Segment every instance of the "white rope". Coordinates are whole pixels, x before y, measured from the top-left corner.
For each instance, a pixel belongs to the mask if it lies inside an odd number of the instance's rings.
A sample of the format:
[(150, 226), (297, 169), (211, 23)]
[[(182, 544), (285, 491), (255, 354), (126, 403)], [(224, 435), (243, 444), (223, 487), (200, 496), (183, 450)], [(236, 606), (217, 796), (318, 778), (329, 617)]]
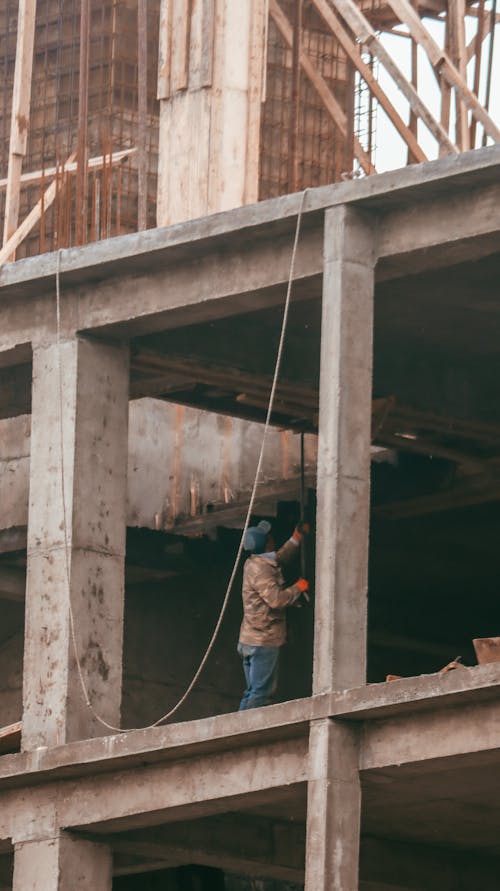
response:
[(267, 436), (274, 405), (275, 396), (285, 341), (297, 250), (307, 188), (302, 193), (298, 212), (285, 302), (284, 306), (280, 338), (259, 456), (252, 491), (236, 557), (215, 628), (204, 655), (194, 676), (183, 695), (172, 708), (153, 723), (141, 728), (120, 728), (109, 723), (96, 712), (90, 700), (78, 652), (75, 624), (70, 591), (69, 547), (68, 543), (64, 461), (63, 422), (63, 396), (61, 354), (61, 306), (60, 283), (60, 249), (57, 253), (56, 270), (56, 323), (57, 353), (59, 385), (61, 469), (61, 485), (64, 527), (65, 562), (68, 590), (70, 629), (72, 644), (80, 682), (85, 702), (96, 721), (106, 728), (114, 732), (123, 733), (154, 728), (172, 718), (186, 701), (196, 684), (213, 649), (226, 612), (243, 549), (243, 542), (248, 529), (254, 505), (261, 472)]

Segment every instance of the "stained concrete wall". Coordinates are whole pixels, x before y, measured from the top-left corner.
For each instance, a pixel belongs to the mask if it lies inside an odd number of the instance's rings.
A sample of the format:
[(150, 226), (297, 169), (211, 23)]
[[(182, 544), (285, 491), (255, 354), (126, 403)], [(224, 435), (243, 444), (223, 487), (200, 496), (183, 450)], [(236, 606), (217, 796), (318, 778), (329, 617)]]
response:
[[(262, 425), (187, 408), (147, 398), (130, 403), (129, 432), (128, 495), (127, 525), (156, 529), (174, 529), (182, 521), (202, 514), (208, 510), (229, 507), (248, 498), (253, 483), (263, 432)], [(0, 529), (27, 525), (30, 440), (30, 416), (0, 420)], [(268, 435), (265, 457), (259, 490), (264, 491), (295, 479), (295, 497), (298, 497), (298, 479), (300, 464), (300, 444), (298, 436), (290, 432), (271, 429)], [(313, 474), (316, 460), (316, 436), (305, 437), (307, 472)], [(241, 513), (233, 525), (241, 525)]]
[[(205, 516), (207, 505), (215, 510), (240, 505), (233, 516), (220, 521), (240, 527), (253, 482), (263, 431), (263, 426), (149, 399), (130, 402), (127, 525), (159, 530), (183, 530), (183, 523)], [(126, 593), (124, 661), (123, 720), (125, 725), (145, 724), (158, 718), (180, 698), (200, 662), (218, 616), (238, 546), (238, 533), (227, 532), (224, 542), (209, 542), (205, 554), (198, 550), (187, 556), (194, 567), (189, 573), (130, 585)], [(218, 644), (195, 691), (179, 716), (180, 720), (235, 710), (242, 692), (243, 677), (236, 647), (241, 616), (241, 583), (238, 576)], [(0, 421), (0, 530), (27, 524), (30, 459), (30, 415)], [(3, 602), (14, 614), (0, 649), (0, 726), (19, 720), (21, 713), (23, 604)], [(300, 443), (297, 434), (269, 430), (260, 488), (267, 494), (273, 490), (276, 505), (280, 490), (299, 498)], [(279, 700), (310, 694), (310, 669), (303, 669), (302, 649), (310, 656), (312, 644), (312, 615), (294, 613), (290, 618), (290, 643), (283, 653)], [(312, 474), (316, 459), (316, 436), (306, 436), (307, 473)], [(281, 533), (284, 537), (292, 530), (284, 525)]]

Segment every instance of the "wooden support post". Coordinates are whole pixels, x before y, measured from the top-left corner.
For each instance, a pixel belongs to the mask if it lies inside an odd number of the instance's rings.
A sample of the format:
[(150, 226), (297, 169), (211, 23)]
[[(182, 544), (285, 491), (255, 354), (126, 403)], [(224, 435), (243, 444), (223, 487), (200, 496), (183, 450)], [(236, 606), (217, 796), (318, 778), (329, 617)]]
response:
[[(494, 49), (495, 34), (496, 16), (497, 0), (492, 0), (492, 6), (490, 16), (490, 41), (488, 53), (488, 61), (485, 96), (485, 106), (488, 111), (491, 95), (491, 87), (493, 67)], [(487, 139), (487, 132), (484, 128), (483, 133), (482, 145), (486, 147)]]
[(478, 42), (482, 45), (488, 36), (489, 36), (492, 24), (492, 19), (491, 15), (485, 15), (483, 19), (481, 28), (468, 44), (466, 50), (468, 63), (470, 62), (476, 52)]
[(336, 9), (344, 19), (351, 29), (379, 60), (408, 101), (410, 106), (423, 121), (444, 151), (449, 153), (457, 151), (456, 147), (442, 126), (438, 123), (414, 88), (408, 81), (378, 38), (374, 30), (359, 8), (353, 0), (335, 0)]
[[(411, 38), (411, 82), (416, 91), (418, 92), (418, 46), (415, 41)], [(418, 119), (413, 109), (410, 109), (409, 128), (417, 140), (418, 133)], [(418, 160), (409, 147), (408, 152), (407, 163), (409, 164), (417, 160)], [(412, 1), (416, 4), (416, 0)]]
[(469, 88), (461, 75), (447, 54), (441, 49), (414, 10), (408, 0), (388, 0), (389, 4), (402, 23), (406, 24), (415, 40), (424, 48), (431, 64), (434, 69), (445, 78), (466, 106), (483, 126), (485, 133), (496, 142), (500, 142), (500, 131), (482, 104)]
[(349, 58), (365, 81), (372, 94), (380, 104), (396, 129), (408, 146), (417, 161), (426, 161), (427, 157), (420, 147), (414, 134), (405, 123), (374, 76), (369, 66), (362, 60), (359, 49), (346, 30), (339, 19), (325, 0), (313, 0), (316, 9), (337, 39)]
[[(439, 81), (441, 97), (440, 118), (441, 124), (448, 134), (450, 128), (451, 89), (451, 88), (448, 82), (441, 73), (439, 76)], [(449, 48), (449, 23), (446, 19), (445, 28), (445, 48), (447, 52)], [(440, 157), (446, 153), (440, 145), (439, 152)]]
[[(15, 252), (22, 242), (32, 230), (45, 212), (53, 203), (57, 194), (58, 178), (56, 177), (42, 195), (40, 199), (0, 251), (0, 268), (10, 259), (15, 255)], [(73, 153), (68, 160), (70, 164), (76, 156)], [(64, 164), (61, 169), (64, 173)]]
[[(474, 76), (473, 89), (475, 94), (479, 96), (481, 72), (481, 63), (484, 25), (486, 17), (485, 14), (485, 0), (479, 0), (476, 37), (473, 42), (474, 50)], [(476, 119), (472, 116), (470, 127), (470, 147), (475, 148), (477, 125)], [(468, 48), (466, 48), (466, 59), (465, 66), (469, 60)]]
[(313, 688), (315, 694), (364, 685), (366, 676), (366, 642), (371, 419), (373, 298), (374, 292), (374, 236), (371, 218), (350, 207), (341, 205), (325, 212), (325, 230), (321, 346), (319, 430), (318, 434), (316, 592)]
[[(456, 0), (448, 5), (448, 17), (450, 33), (450, 50), (452, 62), (466, 85), (467, 79), (467, 68), (465, 34), (465, 0)], [(467, 107), (459, 94), (455, 91), (456, 127), (456, 142), (461, 151), (467, 151), (470, 147), (470, 136)]]
[(36, 0), (19, 0), (18, 24), (12, 105), (8, 171), (3, 238), (3, 246), (7, 243), (18, 226), (20, 196), (20, 183), (23, 160), (26, 153), (29, 124), (36, 6)]

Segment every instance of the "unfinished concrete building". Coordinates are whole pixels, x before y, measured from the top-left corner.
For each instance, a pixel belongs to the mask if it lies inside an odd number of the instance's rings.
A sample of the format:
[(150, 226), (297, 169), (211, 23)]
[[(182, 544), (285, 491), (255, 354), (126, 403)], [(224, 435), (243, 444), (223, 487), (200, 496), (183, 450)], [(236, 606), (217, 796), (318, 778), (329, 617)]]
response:
[[(376, 0), (113, 0), (5, 0), (0, 9), (5, 80), (2, 110), (2, 211), (5, 217), (0, 279), (0, 891), (209, 891), (497, 891), (499, 870), (497, 782), (500, 770), (498, 633), (500, 412), (497, 391), (500, 255), (500, 134), (489, 108), (497, 11), (495, 2)], [(271, 518), (279, 538), (289, 535), (303, 507), (315, 527), (304, 554), (314, 602), (291, 615), (275, 705), (237, 713), (244, 681), (236, 646), (241, 615), (241, 565), (226, 599), (254, 482), (282, 332), (284, 345), (252, 518)], [(376, 103), (405, 147), (409, 167), (377, 175)], [(435, 118), (418, 90), (419, 46), (425, 51), (439, 85), (440, 115)], [(412, 75), (408, 80), (384, 44), (384, 31), (399, 35), (411, 55)], [(409, 105), (403, 112), (377, 80), (377, 65), (389, 73)], [(434, 160), (427, 162), (423, 127), (435, 140)], [(437, 45), (431, 19), (442, 29), (443, 46)]]

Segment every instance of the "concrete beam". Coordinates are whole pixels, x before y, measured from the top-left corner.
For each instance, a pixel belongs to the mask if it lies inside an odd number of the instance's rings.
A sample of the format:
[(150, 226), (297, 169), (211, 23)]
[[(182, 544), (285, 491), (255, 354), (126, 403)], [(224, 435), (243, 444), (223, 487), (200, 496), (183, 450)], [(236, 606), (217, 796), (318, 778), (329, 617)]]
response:
[(419, 765), (423, 773), (435, 772), (462, 763), (485, 763), (485, 757), (497, 765), (500, 761), (500, 706), (496, 700), (453, 708), (441, 709), (429, 713), (409, 715), (366, 723), (363, 730), (359, 764), (361, 771), (378, 770), (396, 766), (400, 774), (404, 768)]
[[(94, 245), (62, 251), (60, 257), (64, 333), (71, 337), (76, 330), (113, 332), (113, 336), (131, 336), (283, 303), (283, 288), (288, 278), (291, 247), (300, 196), (294, 195), (172, 227), (116, 238)], [(404, 225), (398, 226), (394, 215), (391, 225), (398, 236), (396, 253), (403, 257), (416, 252), (410, 209), (420, 206), (423, 221), (429, 218), (424, 204), (435, 201), (438, 191), (444, 204), (453, 197), (453, 224), (460, 228), (460, 240), (474, 239), (478, 251), (488, 238), (488, 251), (494, 251), (495, 228), (488, 233), (481, 227), (479, 208), (475, 215), (479, 223), (479, 238), (470, 228), (466, 208), (470, 208), (470, 190), (496, 191), (500, 166), (500, 145), (368, 178), (363, 182), (342, 184), (310, 190), (306, 198), (303, 228), (297, 259), (295, 298), (308, 298), (317, 293), (322, 270), (322, 230), (324, 209), (349, 203), (381, 215), (401, 212)], [(0, 302), (6, 301), (0, 338), (0, 352), (11, 350), (19, 344), (49, 341), (54, 338), (54, 298), (56, 259), (52, 254), (11, 264), (0, 273)], [(379, 255), (392, 261), (386, 270), (387, 275), (401, 274), (394, 266), (395, 248), (391, 246), (388, 222)], [(446, 226), (429, 227), (431, 240), (447, 243)], [(384, 259), (378, 269), (382, 276)]]
[(500, 184), (486, 186), (444, 195), (438, 194), (431, 199), (395, 209), (381, 215), (378, 222), (377, 251), (379, 262), (377, 270), (377, 280), (384, 280), (476, 259), (497, 251), (500, 238)]
[(53, 813), (57, 814), (57, 824), (63, 828), (108, 833), (269, 804), (276, 806), (281, 802), (286, 815), (291, 800), (300, 794), (300, 786), (307, 781), (307, 737), (259, 745), (249, 745), (213, 754), (200, 755), (168, 762), (105, 774), (94, 773), (77, 781), (63, 780), (44, 786), (31, 786), (20, 796), (17, 788), (0, 793), (0, 838), (28, 836), (39, 839), (44, 818), (49, 825), (53, 824)]

